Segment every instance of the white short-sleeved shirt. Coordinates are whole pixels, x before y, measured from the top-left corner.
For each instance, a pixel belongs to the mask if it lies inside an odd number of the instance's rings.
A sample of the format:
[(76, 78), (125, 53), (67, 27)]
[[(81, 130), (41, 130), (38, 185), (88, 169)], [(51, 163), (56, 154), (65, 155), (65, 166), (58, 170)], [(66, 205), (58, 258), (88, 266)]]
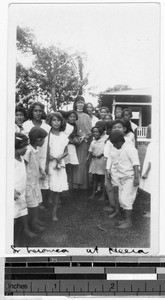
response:
[[(121, 148), (116, 152), (117, 158), (117, 165), (116, 165), (118, 173), (118, 177), (119, 179), (123, 178), (130, 177), (134, 176), (134, 171), (133, 166), (137, 165), (140, 166), (139, 158), (137, 149), (135, 148), (131, 142), (125, 142)], [(116, 157), (115, 158), (116, 160)]]
[[(47, 143), (48, 139), (46, 136), (43, 146), (38, 148), (39, 152), (39, 156), (40, 166), (42, 170), (45, 170), (46, 159), (47, 147)], [(33, 122), (31, 121), (33, 120), (27, 120), (27, 121), (23, 123), (23, 127), (26, 134), (27, 135), (28, 135), (30, 131), (34, 126)], [(44, 129), (48, 134), (51, 128), (48, 124), (46, 124), (44, 120), (42, 120), (42, 124), (41, 124), (40, 128)]]
[(110, 155), (112, 150), (113, 144), (109, 141), (111, 140), (107, 140), (107, 142), (105, 144), (104, 150), (104, 154), (105, 158), (108, 158)]
[(105, 142), (104, 138), (100, 138), (99, 140), (94, 139), (91, 143), (88, 151), (90, 152), (95, 156), (99, 156), (103, 154), (104, 152)]

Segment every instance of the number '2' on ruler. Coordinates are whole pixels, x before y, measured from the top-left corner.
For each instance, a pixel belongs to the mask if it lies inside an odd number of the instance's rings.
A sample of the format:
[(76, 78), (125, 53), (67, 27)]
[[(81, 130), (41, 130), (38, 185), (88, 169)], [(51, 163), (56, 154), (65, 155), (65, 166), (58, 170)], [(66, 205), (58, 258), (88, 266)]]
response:
[(165, 296), (165, 257), (145, 258), (107, 257), (89, 257), (79, 256), (71, 257), (16, 257), (6, 258), (5, 265), (5, 279), (4, 294), (7, 295), (47, 296), (55, 295), (62, 296), (84, 296), (82, 295), (111, 296)]

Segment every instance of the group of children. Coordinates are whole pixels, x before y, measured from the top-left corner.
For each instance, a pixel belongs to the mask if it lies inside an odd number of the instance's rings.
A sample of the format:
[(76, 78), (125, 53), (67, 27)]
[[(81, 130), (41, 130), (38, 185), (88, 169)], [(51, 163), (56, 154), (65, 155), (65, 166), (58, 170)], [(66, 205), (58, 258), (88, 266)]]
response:
[[(52, 221), (58, 221), (57, 214), (57, 210), (60, 204), (60, 195), (62, 192), (72, 188), (72, 178), (74, 170), (74, 166), (79, 163), (76, 152), (76, 148), (81, 143), (81, 139), (77, 133), (76, 126), (78, 115), (76, 111), (62, 112), (55, 112), (48, 115), (47, 120), (42, 119), (41, 115), (45, 117), (45, 113), (42, 104), (38, 102), (33, 105), (29, 110), (29, 120), (25, 122), (26, 113), (23, 107), (16, 107), (15, 150), (15, 175), (14, 206), (15, 215), (14, 220), (14, 244), (18, 246), (22, 230), (30, 238), (36, 237), (37, 233), (43, 231), (46, 225), (39, 218), (39, 209), (46, 209), (51, 207), (52, 213)], [(89, 154), (86, 162), (89, 166), (89, 175), (92, 175), (92, 195), (88, 199), (94, 199), (97, 192), (102, 191), (102, 200), (107, 194), (110, 205), (103, 209), (109, 212), (109, 217), (112, 218), (119, 216), (120, 207), (124, 212), (124, 220), (118, 223), (118, 228), (125, 229), (132, 226), (132, 210), (140, 180), (140, 166), (136, 144), (136, 134), (127, 115), (128, 110), (125, 111), (126, 117), (120, 118), (123, 112), (119, 113), (116, 109), (116, 115), (117, 119), (113, 121), (111, 115), (106, 108), (101, 108), (100, 113), (100, 121), (95, 117), (95, 124), (92, 128), (91, 135), (91, 142), (89, 148)], [(150, 169), (148, 169), (143, 179), (147, 177)]]

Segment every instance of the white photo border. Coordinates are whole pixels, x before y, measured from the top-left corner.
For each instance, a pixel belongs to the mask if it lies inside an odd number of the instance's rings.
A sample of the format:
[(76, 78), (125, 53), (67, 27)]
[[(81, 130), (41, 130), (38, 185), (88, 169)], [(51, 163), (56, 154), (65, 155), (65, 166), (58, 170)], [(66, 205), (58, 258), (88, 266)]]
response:
[[(7, 189), (6, 194), (7, 194), (6, 217), (6, 254), (9, 255), (13, 254), (16, 255), (40, 255), (44, 256), (67, 255), (71, 256), (74, 255), (90, 255), (94, 253), (87, 252), (88, 247), (86, 248), (66, 248), (69, 252), (62, 253), (63, 248), (59, 248), (59, 253), (53, 250), (58, 248), (47, 248), (51, 251), (43, 253), (41, 247), (38, 252), (33, 251), (29, 252), (26, 248), (21, 248), (17, 249), (18, 253), (10, 247), (13, 245), (13, 220), (14, 202), (12, 202), (14, 190), (14, 141), (14, 128), (13, 124), (15, 123), (14, 117), (15, 107), (15, 85), (16, 63), (16, 31), (17, 21), (12, 10), (12, 7), (21, 5), (23, 4), (11, 4), (9, 8), (9, 17), (8, 40), (8, 73), (7, 118)], [(159, 233), (159, 194), (160, 172), (160, 133), (160, 126), (159, 122), (160, 116), (160, 84), (159, 79), (160, 73), (157, 78), (154, 80), (151, 92), (152, 96), (152, 124), (158, 124), (152, 127), (152, 140), (154, 147), (152, 165), (154, 172), (151, 199), (151, 238), (150, 236), (151, 247), (149, 248), (142, 249), (144, 253), (138, 253), (138, 249), (134, 249), (133, 253), (131, 247), (126, 254), (124, 249), (120, 252), (109, 253), (109, 248), (99, 248), (98, 254), (96, 250), (94, 254), (99, 256), (124, 255), (128, 255), (132, 256), (139, 255), (158, 255)], [(46, 5), (46, 3), (35, 3), (35, 5)], [(113, 248), (113, 244), (108, 246)], [(92, 252), (95, 248), (90, 248)]]

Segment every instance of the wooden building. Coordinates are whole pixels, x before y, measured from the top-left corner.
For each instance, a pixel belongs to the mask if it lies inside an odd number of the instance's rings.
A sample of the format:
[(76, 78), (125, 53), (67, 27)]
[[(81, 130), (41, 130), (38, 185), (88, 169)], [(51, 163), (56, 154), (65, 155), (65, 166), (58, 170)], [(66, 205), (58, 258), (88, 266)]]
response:
[(109, 108), (112, 113), (114, 117), (115, 107), (119, 106), (123, 109), (127, 107), (130, 107), (132, 111), (133, 115), (132, 121), (138, 125), (138, 140), (141, 141), (145, 141), (146, 139), (146, 130), (148, 125), (151, 124), (151, 117), (152, 97), (148, 89), (131, 89), (129, 90), (125, 90), (101, 93), (101, 106), (105, 106)]

